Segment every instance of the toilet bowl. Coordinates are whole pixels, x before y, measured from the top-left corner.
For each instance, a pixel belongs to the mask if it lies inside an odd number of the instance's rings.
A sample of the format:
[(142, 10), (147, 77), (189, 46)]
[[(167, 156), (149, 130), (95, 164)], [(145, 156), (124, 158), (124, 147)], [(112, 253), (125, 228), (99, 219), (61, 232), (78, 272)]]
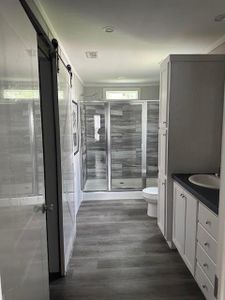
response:
[(157, 210), (158, 192), (158, 187), (148, 187), (142, 190), (144, 199), (147, 203), (147, 215), (151, 217), (156, 218), (157, 216)]

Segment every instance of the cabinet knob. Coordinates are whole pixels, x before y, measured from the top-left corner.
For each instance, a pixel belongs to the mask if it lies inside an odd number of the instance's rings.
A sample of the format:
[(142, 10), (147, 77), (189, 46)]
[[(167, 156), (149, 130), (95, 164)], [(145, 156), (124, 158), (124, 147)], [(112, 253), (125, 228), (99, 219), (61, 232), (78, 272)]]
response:
[(212, 222), (208, 220), (204, 223), (206, 223), (206, 225), (210, 225), (211, 223)]
[(204, 262), (203, 267), (208, 268), (208, 264), (206, 262), (205, 264)]
[(208, 247), (210, 245), (208, 244), (210, 243), (206, 242), (205, 241), (204, 246)]
[(202, 285), (202, 288), (206, 290), (208, 290), (208, 287), (206, 285)]

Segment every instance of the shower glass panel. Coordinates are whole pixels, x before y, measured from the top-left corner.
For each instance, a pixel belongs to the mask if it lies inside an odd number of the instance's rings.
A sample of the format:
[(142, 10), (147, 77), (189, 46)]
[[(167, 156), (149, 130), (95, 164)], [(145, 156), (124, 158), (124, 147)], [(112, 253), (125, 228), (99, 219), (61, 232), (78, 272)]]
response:
[(142, 189), (142, 103), (133, 103), (110, 103), (111, 145), (111, 176), (112, 190), (123, 189)]
[(107, 162), (106, 147), (106, 122), (105, 103), (96, 103), (96, 102), (92, 104), (86, 104), (81, 106), (81, 113), (82, 135), (82, 145), (83, 167), (84, 171), (83, 176), (83, 186), (84, 190), (93, 191), (103, 191), (108, 189), (107, 180), (107, 167), (106, 160)]
[(147, 164), (147, 175), (146, 186), (156, 186), (157, 184), (158, 170), (158, 134), (159, 106), (159, 102), (157, 101), (151, 101), (147, 103), (147, 156), (146, 160)]

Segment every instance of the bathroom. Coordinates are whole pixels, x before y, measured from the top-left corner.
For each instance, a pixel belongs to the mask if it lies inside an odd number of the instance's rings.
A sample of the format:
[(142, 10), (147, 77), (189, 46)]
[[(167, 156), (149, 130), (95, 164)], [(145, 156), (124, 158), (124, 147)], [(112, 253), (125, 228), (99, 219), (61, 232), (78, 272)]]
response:
[(2, 54), (0, 58), (0, 170), (0, 298), (14, 300), (128, 300), (205, 300), (225, 300), (225, 118), (224, 95), (225, 73), (225, 7), (223, 0), (182, 1), (178, 0), (164, 1), (142, 0), (138, 1), (38, 0), (24, 0), (12, 1), (0, 0), (0, 49)]

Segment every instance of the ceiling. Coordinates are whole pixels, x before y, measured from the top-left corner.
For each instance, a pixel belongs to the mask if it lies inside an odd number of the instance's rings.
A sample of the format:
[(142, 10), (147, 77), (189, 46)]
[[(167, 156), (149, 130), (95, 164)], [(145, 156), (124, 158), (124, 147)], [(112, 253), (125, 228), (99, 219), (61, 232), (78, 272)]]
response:
[[(214, 22), (214, 16), (225, 12), (225, 0), (219, 0), (95, 0), (39, 0), (40, 4), (47, 15), (65, 50), (77, 72), (86, 84), (129, 83), (152, 83), (159, 80), (159, 64), (168, 54), (195, 53), (206, 53), (209, 47), (225, 35), (225, 22), (219, 23)], [(98, 51), (98, 59), (88, 59), (85, 54), (86, 51)], [(106, 34), (102, 28), (106, 26), (114, 26), (115, 32)]]

